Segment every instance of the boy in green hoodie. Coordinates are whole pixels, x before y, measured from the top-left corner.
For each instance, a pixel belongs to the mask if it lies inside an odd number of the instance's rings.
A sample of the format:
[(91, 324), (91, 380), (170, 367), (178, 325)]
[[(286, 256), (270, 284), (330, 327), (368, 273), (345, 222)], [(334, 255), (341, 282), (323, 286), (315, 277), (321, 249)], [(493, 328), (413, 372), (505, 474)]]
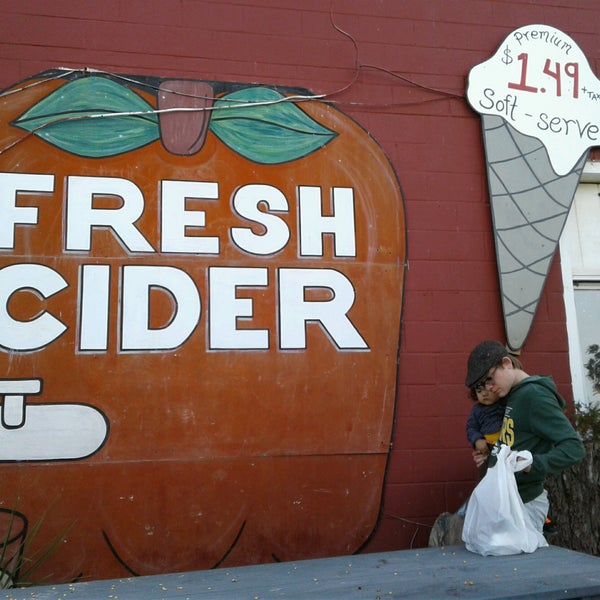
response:
[(499, 438), (492, 451), (490, 466), (494, 463), (494, 458), (502, 444), (508, 445), (513, 451), (528, 450), (533, 454), (533, 464), (525, 470), (515, 474), (518, 489), (529, 518), (538, 530), (542, 531), (547, 516), (549, 505), (544, 483), (547, 474), (560, 472), (583, 459), (584, 448), (581, 440), (564, 413), (565, 401), (559, 394), (553, 380), (547, 376), (531, 376), (513, 363), (505, 346), (495, 341), (488, 340), (476, 345), (469, 357), (465, 384), (470, 388), (482, 386), (506, 401), (506, 410)]

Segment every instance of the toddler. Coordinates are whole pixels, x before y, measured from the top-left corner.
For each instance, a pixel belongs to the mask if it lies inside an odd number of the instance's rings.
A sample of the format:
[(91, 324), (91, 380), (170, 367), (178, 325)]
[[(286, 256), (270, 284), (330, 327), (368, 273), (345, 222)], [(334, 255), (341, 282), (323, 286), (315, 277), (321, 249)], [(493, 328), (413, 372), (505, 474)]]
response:
[(467, 438), (473, 449), (474, 459), (479, 458), (476, 462), (481, 465), (486, 461), (492, 447), (496, 442), (499, 436), (506, 406), (505, 402), (499, 400), (498, 395), (482, 386), (475, 386), (470, 389), (470, 396), (475, 403), (466, 422), (466, 430)]

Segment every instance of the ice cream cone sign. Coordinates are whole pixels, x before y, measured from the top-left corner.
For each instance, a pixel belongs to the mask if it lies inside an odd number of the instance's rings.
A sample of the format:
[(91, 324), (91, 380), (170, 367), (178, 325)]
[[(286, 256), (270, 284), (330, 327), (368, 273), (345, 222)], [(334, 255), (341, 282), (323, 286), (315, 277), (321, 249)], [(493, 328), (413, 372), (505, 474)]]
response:
[(531, 329), (541, 295), (590, 147), (600, 144), (600, 82), (593, 73), (583, 52), (566, 33), (546, 25), (534, 24), (519, 28), (508, 35), (491, 58), (471, 69), (468, 80), (467, 97), (472, 108), (480, 113), (487, 166), (488, 185), (507, 344), (515, 352), (522, 348)]

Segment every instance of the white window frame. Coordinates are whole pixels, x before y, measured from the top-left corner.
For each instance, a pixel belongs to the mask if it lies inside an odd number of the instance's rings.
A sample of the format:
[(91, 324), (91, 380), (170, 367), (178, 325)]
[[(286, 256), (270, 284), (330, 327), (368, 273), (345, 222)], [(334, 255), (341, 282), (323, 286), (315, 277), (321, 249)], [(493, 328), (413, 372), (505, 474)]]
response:
[[(572, 262), (569, 249), (572, 243), (572, 229), (565, 226), (559, 242), (566, 318), (570, 368), (571, 373), (573, 398), (584, 405), (588, 404), (585, 388), (585, 375), (583, 366), (587, 360), (582, 354), (575, 304), (575, 298), (574, 281), (579, 280), (589, 282), (597, 282), (600, 289), (600, 274), (596, 273), (584, 274), (574, 274)], [(600, 162), (588, 161), (584, 168), (580, 183), (585, 184), (600, 184)], [(573, 215), (573, 207), (570, 208), (569, 220)]]

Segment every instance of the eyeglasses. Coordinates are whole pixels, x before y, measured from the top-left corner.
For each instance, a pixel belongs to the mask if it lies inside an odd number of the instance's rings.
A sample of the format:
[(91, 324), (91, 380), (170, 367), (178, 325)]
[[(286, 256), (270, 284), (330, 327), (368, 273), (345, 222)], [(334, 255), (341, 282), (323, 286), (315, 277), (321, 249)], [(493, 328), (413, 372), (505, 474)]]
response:
[(480, 393), (489, 386), (493, 384), (494, 375), (497, 369), (498, 369), (498, 365), (493, 368), (491, 373), (482, 381), (473, 386), (476, 393)]

